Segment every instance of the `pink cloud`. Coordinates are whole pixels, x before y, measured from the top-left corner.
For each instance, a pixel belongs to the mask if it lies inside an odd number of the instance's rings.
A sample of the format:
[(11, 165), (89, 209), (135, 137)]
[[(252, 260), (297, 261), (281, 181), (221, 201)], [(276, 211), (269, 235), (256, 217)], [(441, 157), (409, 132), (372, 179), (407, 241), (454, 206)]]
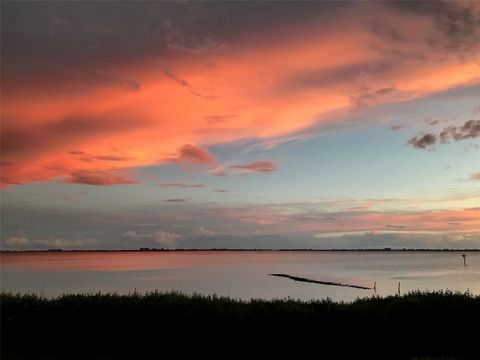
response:
[[(302, 28), (294, 27), (287, 37), (232, 37), (230, 46), (202, 53), (186, 51), (185, 44), (171, 46), (164, 64), (148, 60), (147, 52), (156, 59), (164, 53), (150, 53), (160, 49), (156, 44), (141, 56), (117, 56), (103, 64), (102, 71), (95, 71), (92, 87), (92, 70), (101, 60), (92, 55), (93, 62), (55, 70), (55, 76), (47, 76), (43, 66), (27, 69), (29, 76), (20, 76), (17, 81), (5, 83), (2, 100), (2, 152), (1, 178), (3, 185), (27, 183), (40, 180), (50, 180), (85, 170), (110, 172), (112, 163), (122, 161), (122, 168), (132, 168), (166, 163), (189, 164), (217, 164), (216, 158), (206, 149), (193, 144), (225, 144), (254, 138), (274, 146), (277, 138), (295, 137), (299, 133), (312, 135), (308, 129), (321, 123), (349, 121), (351, 105), (361, 107), (411, 100), (449, 89), (478, 83), (478, 65), (473, 58), (460, 56), (457, 50), (447, 54), (440, 48), (435, 48), (428, 42), (432, 37), (432, 18), (399, 12), (383, 6), (364, 6), (362, 15), (348, 15), (345, 21), (326, 23), (320, 28), (317, 20), (302, 22)], [(219, 176), (233, 171), (269, 174), (276, 170), (275, 166), (256, 162), (216, 171)], [(390, 41), (389, 32), (372, 31), (372, 21), (380, 21), (399, 34), (403, 41)], [(468, 38), (474, 51), (479, 32), (477, 28)], [(67, 153), (73, 148), (95, 155), (87, 157)], [(4, 69), (9, 79), (15, 72), (15, 66)], [(437, 46), (447, 40), (438, 32)], [(121, 153), (111, 154), (112, 147), (119, 149)], [(331, 114), (338, 114), (332, 121)]]
[(383, 211), (379, 210), (337, 211), (323, 211), (310, 209), (311, 203), (303, 210), (302, 205), (286, 204), (285, 205), (220, 208), (216, 209), (213, 218), (226, 220), (221, 223), (228, 223), (228, 220), (238, 222), (246, 226), (256, 226), (265, 232), (286, 234), (299, 233), (325, 233), (368, 232), (375, 231), (383, 233), (396, 232), (405, 234), (414, 233), (448, 233), (453, 232), (457, 233), (476, 232), (480, 231), (480, 208), (466, 208), (462, 210), (439, 210), (411, 211), (393, 210)]
[(219, 176), (222, 177), (227, 176), (229, 175), (227, 171), (226, 171), (224, 167), (220, 166), (215, 168), (208, 172), (211, 174), (215, 176)]
[(480, 171), (479, 173), (475, 173), (470, 176), (470, 178), (471, 180), (480, 181)]
[(167, 161), (174, 163), (187, 164), (212, 164), (217, 162), (216, 158), (207, 149), (194, 145), (189, 144), (185, 144), (178, 150), (177, 154)]
[(229, 168), (234, 169), (238, 169), (245, 170), (249, 172), (254, 172), (267, 174), (275, 171), (279, 169), (278, 168), (276, 164), (270, 161), (257, 161), (250, 163), (246, 164), (242, 164), (230, 165)]

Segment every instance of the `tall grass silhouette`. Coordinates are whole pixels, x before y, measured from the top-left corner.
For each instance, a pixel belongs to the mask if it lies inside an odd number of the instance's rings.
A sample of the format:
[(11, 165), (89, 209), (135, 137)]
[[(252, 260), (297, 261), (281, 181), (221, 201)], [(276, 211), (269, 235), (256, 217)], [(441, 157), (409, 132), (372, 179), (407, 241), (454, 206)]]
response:
[(1, 294), (1, 328), (2, 355), (4, 359), (72, 358), (73, 354), (87, 359), (106, 358), (162, 358), (168, 354), (183, 354), (194, 351), (198, 353), (228, 355), (258, 351), (274, 354), (312, 352), (330, 358), (407, 358), (433, 356), (448, 356), (456, 358), (471, 358), (478, 353), (478, 334), (470, 329), (480, 323), (480, 297), (468, 293), (436, 292), (413, 292), (400, 296), (360, 298), (351, 303), (335, 302), (328, 299), (315, 301), (299, 301), (292, 299), (242, 301), (226, 297), (153, 292), (144, 294), (134, 292), (127, 295), (101, 294), (65, 295), (50, 299), (28, 294)]

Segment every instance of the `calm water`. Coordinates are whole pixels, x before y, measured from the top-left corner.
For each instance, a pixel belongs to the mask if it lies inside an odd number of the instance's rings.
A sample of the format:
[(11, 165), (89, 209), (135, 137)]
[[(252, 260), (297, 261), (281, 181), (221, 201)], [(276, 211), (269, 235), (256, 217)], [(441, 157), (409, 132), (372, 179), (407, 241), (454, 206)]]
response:
[(237, 251), (232, 252), (111, 252), (59, 253), (5, 253), (1, 255), (1, 289), (5, 291), (37, 293), (52, 296), (64, 293), (103, 292), (127, 293), (136, 289), (141, 292), (157, 289), (161, 291), (177, 290), (188, 293), (217, 294), (246, 299), (255, 298), (286, 298), (315, 299), (329, 297), (336, 300), (349, 300), (374, 294), (373, 290), (358, 289), (297, 282), (289, 279), (272, 277), (269, 273), (283, 273), (325, 281), (331, 281), (371, 287), (376, 280), (378, 295), (396, 294), (399, 281), (403, 292), (417, 289), (426, 290), (446, 289), (464, 291), (468, 289), (473, 293), (480, 294), (480, 252), (467, 252), (467, 268), (464, 267), (462, 253), (452, 252), (261, 252)]

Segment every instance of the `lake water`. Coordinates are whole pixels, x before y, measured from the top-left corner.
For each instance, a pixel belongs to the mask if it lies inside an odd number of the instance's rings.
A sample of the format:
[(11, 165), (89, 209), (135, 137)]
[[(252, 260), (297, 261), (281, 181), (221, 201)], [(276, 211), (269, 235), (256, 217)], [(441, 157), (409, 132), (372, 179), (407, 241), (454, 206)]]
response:
[(375, 292), (370, 290), (297, 282), (289, 279), (270, 276), (271, 273), (281, 273), (323, 281), (330, 281), (370, 287), (376, 282), (377, 295), (396, 294), (399, 281), (402, 293), (413, 290), (436, 290), (469, 291), (480, 295), (480, 252), (466, 252), (467, 268), (463, 264), (462, 252), (365, 252), (355, 251), (347, 252), (269, 251), (261, 252), (249, 251), (195, 252), (183, 251), (179, 252), (73, 252), (1, 253), (1, 291), (26, 292), (53, 296), (65, 293), (108, 292), (127, 293), (135, 290), (142, 292), (155, 290), (164, 291), (176, 290), (187, 293), (216, 294), (245, 299), (256, 298), (270, 299), (291, 297), (305, 300), (327, 298), (349, 301), (359, 297), (372, 296)]

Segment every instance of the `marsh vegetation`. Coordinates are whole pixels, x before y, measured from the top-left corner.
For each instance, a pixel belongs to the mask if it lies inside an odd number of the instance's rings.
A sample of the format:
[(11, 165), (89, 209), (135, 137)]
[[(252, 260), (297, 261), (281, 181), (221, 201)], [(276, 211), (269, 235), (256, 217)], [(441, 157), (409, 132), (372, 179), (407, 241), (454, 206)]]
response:
[(100, 358), (162, 358), (166, 354), (177, 355), (190, 352), (229, 355), (254, 351), (273, 353), (290, 353), (312, 352), (327, 358), (389, 358), (408, 359), (427, 357), (473, 358), (478, 352), (477, 341), (478, 334), (474, 329), (480, 322), (480, 297), (467, 293), (435, 292), (414, 292), (399, 296), (362, 298), (350, 303), (322, 300), (305, 302), (292, 299), (242, 301), (224, 297), (152, 292), (144, 294), (134, 292), (128, 295), (106, 294), (65, 295), (50, 299), (28, 294), (1, 294), (2, 355), (4, 359), (29, 358), (75, 358), (81, 354), (95, 354)]

